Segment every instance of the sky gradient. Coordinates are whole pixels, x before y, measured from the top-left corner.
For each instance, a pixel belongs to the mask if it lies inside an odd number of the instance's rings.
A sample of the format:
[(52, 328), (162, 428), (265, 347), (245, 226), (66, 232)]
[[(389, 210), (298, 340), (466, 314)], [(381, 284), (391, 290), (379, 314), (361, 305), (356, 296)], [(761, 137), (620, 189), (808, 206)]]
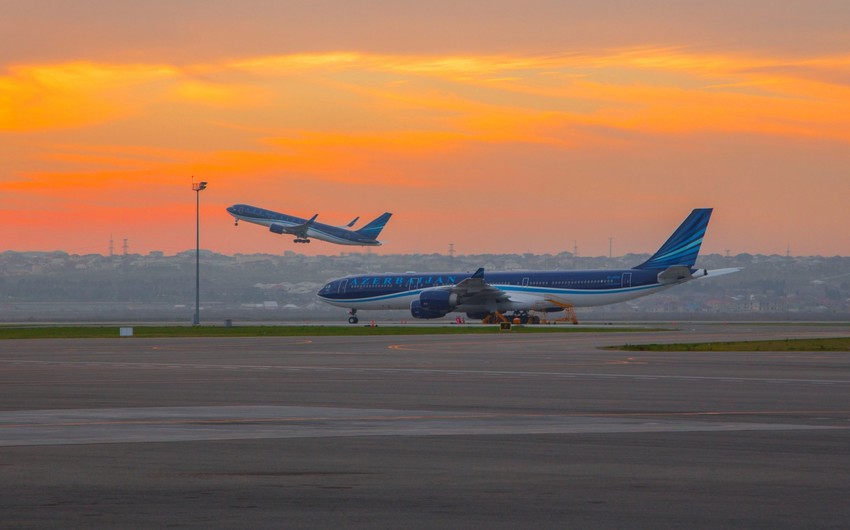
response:
[(0, 223), (0, 250), (63, 250), (73, 253), (107, 253), (110, 239), (128, 239), (130, 252), (164, 251), (169, 254), (195, 248), (193, 178), (210, 182), (201, 196), (202, 247), (222, 253), (299, 252), (326, 254), (366, 250), (316, 241), (308, 246), (247, 223), (235, 228), (224, 207), (243, 202), (337, 225), (393, 211), (377, 253), (446, 253), (451, 242), (459, 254), (579, 251), (579, 255), (607, 255), (610, 237), (615, 255), (653, 252), (694, 207), (715, 207), (703, 252), (850, 256), (850, 31), (850, 5), (843, 1), (789, 2), (580, 2), (538, 1), (371, 2), (246, 0), (239, 3), (149, 0), (144, 2), (0, 0)]

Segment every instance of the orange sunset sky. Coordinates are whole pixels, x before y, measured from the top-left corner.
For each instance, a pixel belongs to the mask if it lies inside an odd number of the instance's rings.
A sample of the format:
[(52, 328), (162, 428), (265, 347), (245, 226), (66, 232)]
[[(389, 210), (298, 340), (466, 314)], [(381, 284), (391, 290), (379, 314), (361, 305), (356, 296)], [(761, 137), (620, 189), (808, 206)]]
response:
[(248, 203), (333, 224), (394, 212), (375, 253), (446, 253), (451, 242), (459, 254), (572, 251), (575, 243), (581, 255), (607, 255), (610, 237), (614, 254), (653, 252), (694, 207), (715, 207), (703, 252), (850, 256), (850, 3), (844, 1), (515, 1), (314, 1), (108, 0), (0, 0), (0, 251), (61, 250), (76, 254), (107, 253), (111, 235), (118, 252), (125, 237), (133, 254), (159, 250), (169, 254), (195, 248), (195, 199), (191, 178), (210, 182), (201, 196), (201, 247), (229, 254), (293, 250), (316, 255), (366, 250), (317, 242), (302, 246), (250, 223), (234, 227), (225, 206)]

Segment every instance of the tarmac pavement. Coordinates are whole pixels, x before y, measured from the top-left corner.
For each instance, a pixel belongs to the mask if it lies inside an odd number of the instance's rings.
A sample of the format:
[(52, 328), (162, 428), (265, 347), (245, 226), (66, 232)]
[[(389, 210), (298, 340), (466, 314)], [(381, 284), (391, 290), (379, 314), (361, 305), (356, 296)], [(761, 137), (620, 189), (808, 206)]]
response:
[(845, 528), (850, 510), (850, 352), (652, 353), (599, 350), (598, 346), (643, 342), (710, 341), (847, 335), (845, 326), (750, 326), (714, 324), (663, 332), (285, 338), (32, 340), (0, 341), (0, 524), (3, 528), (104, 527), (443, 528)]

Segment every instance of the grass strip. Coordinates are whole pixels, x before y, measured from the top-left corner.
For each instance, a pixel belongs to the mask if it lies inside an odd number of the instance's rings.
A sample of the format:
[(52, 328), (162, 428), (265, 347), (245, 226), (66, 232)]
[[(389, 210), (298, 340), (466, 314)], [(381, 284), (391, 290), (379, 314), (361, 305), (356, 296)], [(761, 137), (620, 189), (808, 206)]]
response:
[(608, 348), (612, 350), (672, 352), (690, 351), (709, 352), (751, 352), (768, 351), (775, 352), (798, 351), (816, 352), (823, 351), (836, 351), (841, 352), (850, 351), (850, 336), (840, 338), (800, 339), (753, 341), (719, 342), (685, 344), (654, 344), (634, 345), (630, 344)]

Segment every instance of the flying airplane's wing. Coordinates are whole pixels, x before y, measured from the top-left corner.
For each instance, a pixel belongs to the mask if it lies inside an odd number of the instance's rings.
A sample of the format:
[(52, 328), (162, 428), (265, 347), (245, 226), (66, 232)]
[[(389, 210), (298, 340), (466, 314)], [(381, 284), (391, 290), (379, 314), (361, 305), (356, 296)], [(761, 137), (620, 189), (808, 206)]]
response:
[(491, 302), (503, 302), (509, 299), (508, 293), (489, 284), (483, 279), (484, 271), (484, 267), (480, 268), (471, 276), (454, 285), (437, 287), (432, 289), (438, 290), (447, 291), (457, 296), (457, 301), (458, 305), (465, 304), (487, 305)]
[(350, 228), (354, 226), (359, 219), (359, 216), (357, 216), (350, 222), (343, 227), (344, 228)]
[(317, 218), (318, 214), (316, 214), (304, 223), (285, 228), (285, 232), (289, 234), (295, 235), (299, 237), (304, 238), (308, 237), (307, 231)]

